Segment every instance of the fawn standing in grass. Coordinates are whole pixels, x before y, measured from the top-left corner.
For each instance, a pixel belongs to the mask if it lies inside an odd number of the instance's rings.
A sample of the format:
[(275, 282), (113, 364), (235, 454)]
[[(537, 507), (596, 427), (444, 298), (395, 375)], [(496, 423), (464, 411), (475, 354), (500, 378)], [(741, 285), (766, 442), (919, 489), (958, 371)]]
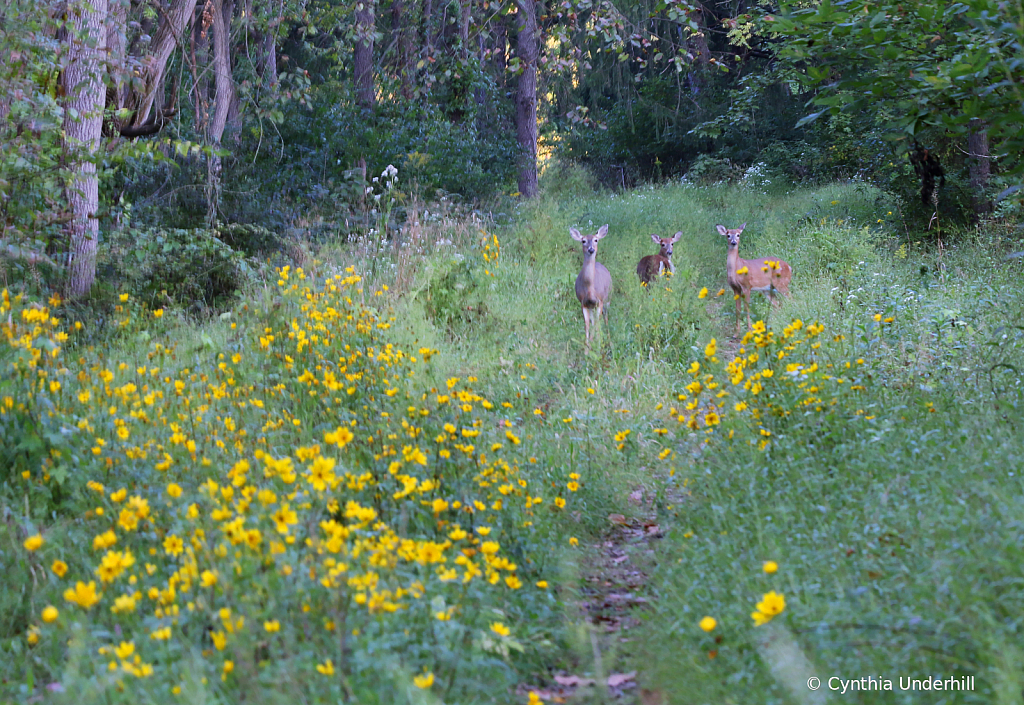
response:
[(645, 256), (638, 262), (637, 273), (642, 284), (648, 284), (666, 270), (674, 274), (674, 266), (671, 261), (674, 243), (680, 239), (682, 232), (680, 231), (670, 238), (660, 238), (655, 234), (651, 234), (652, 241), (660, 246), (659, 254)]
[(788, 297), (788, 289), (792, 274), (792, 267), (786, 262), (777, 258), (741, 259), (738, 252), (740, 236), (746, 226), (745, 222), (739, 228), (729, 229), (720, 224), (716, 226), (717, 231), (728, 240), (727, 271), (728, 282), (735, 295), (736, 307), (736, 328), (738, 333), (740, 325), (740, 316), (741, 298), (746, 307), (748, 327), (750, 327), (750, 292), (760, 292), (769, 296), (773, 305), (778, 303), (775, 297), (776, 291)]
[(582, 243), (584, 256), (583, 264), (575, 283), (575, 293), (582, 307), (585, 325), (586, 344), (588, 348), (591, 337), (591, 324), (596, 312), (595, 325), (599, 325), (602, 312), (607, 316), (605, 309), (611, 290), (611, 279), (609, 271), (596, 258), (597, 242), (608, 234), (608, 225), (604, 224), (594, 235), (584, 236), (576, 228), (570, 228), (571, 237)]

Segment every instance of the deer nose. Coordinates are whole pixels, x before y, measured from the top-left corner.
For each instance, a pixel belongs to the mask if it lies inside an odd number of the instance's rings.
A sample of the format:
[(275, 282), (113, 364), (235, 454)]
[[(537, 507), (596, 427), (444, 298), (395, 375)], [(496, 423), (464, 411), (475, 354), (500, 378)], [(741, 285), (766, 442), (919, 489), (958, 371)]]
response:
[(596, 251), (596, 249), (592, 247), (587, 250), (589, 254), (594, 254)]

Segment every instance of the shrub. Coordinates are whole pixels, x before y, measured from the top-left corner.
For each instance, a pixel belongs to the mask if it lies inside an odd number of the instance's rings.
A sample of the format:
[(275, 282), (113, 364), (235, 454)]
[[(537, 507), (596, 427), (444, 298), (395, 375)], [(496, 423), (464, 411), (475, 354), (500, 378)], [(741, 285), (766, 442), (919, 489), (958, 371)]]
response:
[(220, 306), (250, 281), (252, 270), (245, 257), (208, 230), (198, 229), (137, 229), (131, 228), (110, 233), (101, 254), (100, 270), (105, 279), (153, 307), (158, 307), (168, 298), (184, 306), (199, 309)]

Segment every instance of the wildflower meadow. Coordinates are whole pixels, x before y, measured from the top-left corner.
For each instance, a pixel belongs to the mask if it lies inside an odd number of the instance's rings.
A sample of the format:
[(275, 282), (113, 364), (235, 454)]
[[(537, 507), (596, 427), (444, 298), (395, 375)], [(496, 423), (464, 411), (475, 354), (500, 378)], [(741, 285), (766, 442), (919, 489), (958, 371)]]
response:
[[(455, 214), (427, 222), (420, 238), (325, 247), (305, 263), (263, 263), (258, 280), (221, 311), (201, 319), (118, 290), (101, 318), (50, 295), (4, 288), (0, 302), (0, 571), (0, 699), (11, 702), (692, 703), (823, 703), (806, 685), (808, 676), (974, 676), (975, 691), (950, 693), (944, 702), (1019, 702), (1023, 652), (1019, 642), (1022, 413), (1020, 263), (985, 254), (1002, 245), (976, 237), (940, 254), (917, 242), (891, 248), (893, 235), (877, 221), (879, 195), (848, 185), (773, 194), (685, 184), (573, 202), (546, 201), (508, 225)], [(777, 309), (755, 298), (755, 323), (733, 337), (733, 300), (724, 283), (726, 250), (713, 225), (749, 220), (744, 246), (793, 263), (792, 296)], [(611, 223), (601, 251), (615, 281), (609, 324), (589, 351), (571, 286), (579, 259), (568, 226)], [(685, 233), (676, 247), (676, 273), (641, 287), (632, 271), (651, 230)], [(921, 692), (849, 693), (853, 702), (921, 702)], [(822, 217), (849, 241), (839, 250), (821, 239)], [(613, 618), (593, 618), (598, 594), (615, 606)]]

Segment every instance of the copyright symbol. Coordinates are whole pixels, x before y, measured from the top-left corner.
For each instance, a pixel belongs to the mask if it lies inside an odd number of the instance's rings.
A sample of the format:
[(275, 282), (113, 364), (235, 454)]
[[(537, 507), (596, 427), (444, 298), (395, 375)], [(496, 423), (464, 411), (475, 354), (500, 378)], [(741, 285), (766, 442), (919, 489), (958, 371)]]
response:
[(819, 678), (815, 677), (810, 677), (807, 681), (807, 686), (810, 690), (815, 691), (820, 688), (820, 682)]

